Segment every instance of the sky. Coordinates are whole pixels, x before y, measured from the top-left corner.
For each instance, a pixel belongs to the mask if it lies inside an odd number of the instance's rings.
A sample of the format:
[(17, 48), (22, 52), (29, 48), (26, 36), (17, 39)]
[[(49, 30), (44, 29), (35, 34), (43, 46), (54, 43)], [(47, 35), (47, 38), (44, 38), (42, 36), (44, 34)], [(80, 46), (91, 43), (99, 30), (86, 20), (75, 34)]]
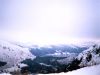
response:
[(95, 39), (100, 39), (100, 1), (98, 0), (0, 0), (0, 37), (22, 42), (27, 42), (42, 43), (56, 43), (69, 42), (73, 41), (73, 39), (81, 40), (86, 39), (84, 40)]

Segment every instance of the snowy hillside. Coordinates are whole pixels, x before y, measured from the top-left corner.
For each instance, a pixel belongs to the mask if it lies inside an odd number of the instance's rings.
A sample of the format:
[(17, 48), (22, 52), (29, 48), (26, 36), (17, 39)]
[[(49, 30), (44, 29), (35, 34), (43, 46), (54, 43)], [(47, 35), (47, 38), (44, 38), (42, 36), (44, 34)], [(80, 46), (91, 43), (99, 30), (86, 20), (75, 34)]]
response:
[(78, 60), (81, 60), (80, 66), (82, 67), (86, 66), (90, 66), (98, 64), (100, 64), (100, 45), (98, 44), (95, 45), (84, 51), (78, 55)]
[(31, 54), (27, 48), (23, 48), (19, 46), (13, 44), (9, 42), (0, 40), (0, 61), (6, 62), (8, 64), (4, 65), (6, 66), (0, 67), (0, 69), (7, 68), (8, 68), (17, 64), (22, 61), (26, 59), (30, 59), (28, 58), (34, 59), (35, 57), (35, 56)]
[[(51, 74), (44, 74), (47, 75), (100, 75), (100, 65), (97, 65), (95, 66), (82, 68), (77, 70), (71, 71), (67, 73), (59, 73), (53, 74), (55, 73)], [(37, 74), (40, 75), (45, 75), (43, 74)]]

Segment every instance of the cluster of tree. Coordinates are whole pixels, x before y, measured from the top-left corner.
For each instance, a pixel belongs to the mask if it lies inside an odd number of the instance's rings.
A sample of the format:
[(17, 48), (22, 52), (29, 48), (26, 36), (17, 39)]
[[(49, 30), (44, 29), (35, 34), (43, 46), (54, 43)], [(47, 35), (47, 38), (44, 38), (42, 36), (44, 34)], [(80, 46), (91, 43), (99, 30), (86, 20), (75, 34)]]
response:
[[(75, 59), (69, 64), (61, 64), (56, 61), (57, 60), (53, 61), (49, 62), (51, 61), (46, 59), (46, 62), (43, 63), (51, 65), (49, 66), (45, 65), (41, 65), (39, 61), (35, 60), (27, 59), (22, 62), (23, 63), (29, 65), (27, 67), (23, 67), (21, 70), (22, 73), (28, 72), (32, 73), (36, 73), (34, 74), (39, 73), (44, 73), (42, 74), (49, 73), (55, 73), (66, 72), (78, 69), (80, 68), (79, 65), (81, 61), (80, 61), (76, 59)], [(41, 59), (40, 59), (41, 61), (43, 60)], [(57, 58), (56, 57), (56, 59), (57, 59)]]
[(0, 67), (6, 65), (8, 63), (0, 61)]

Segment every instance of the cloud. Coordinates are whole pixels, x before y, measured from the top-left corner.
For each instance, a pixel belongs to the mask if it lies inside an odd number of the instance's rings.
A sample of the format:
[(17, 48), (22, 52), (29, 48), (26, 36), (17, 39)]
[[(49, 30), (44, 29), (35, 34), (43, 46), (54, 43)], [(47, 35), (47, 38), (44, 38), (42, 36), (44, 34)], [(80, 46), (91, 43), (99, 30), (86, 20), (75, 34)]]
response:
[[(66, 38), (100, 38), (100, 34), (99, 31), (100, 27), (100, 23), (99, 19), (100, 15), (96, 13), (100, 12), (99, 11), (99, 7), (96, 5), (100, 2), (97, 2), (93, 0), (76, 0), (78, 1), (70, 0), (33, 0), (28, 0), (30, 1), (24, 0), (4, 0), (6, 1), (1, 0), (0, 11), (1, 9), (2, 13), (0, 13), (0, 30), (2, 30), (1, 33), (2, 33), (9, 36), (9, 37), (13, 37), (15, 39), (23, 39), (31, 41), (30, 38), (31, 36), (31, 39), (40, 40), (41, 40), (45, 37), (46, 40), (50, 40), (52, 36), (53, 37), (56, 38), (61, 37), (68, 39)], [(44, 37), (42, 38), (35, 39), (38, 37)]]

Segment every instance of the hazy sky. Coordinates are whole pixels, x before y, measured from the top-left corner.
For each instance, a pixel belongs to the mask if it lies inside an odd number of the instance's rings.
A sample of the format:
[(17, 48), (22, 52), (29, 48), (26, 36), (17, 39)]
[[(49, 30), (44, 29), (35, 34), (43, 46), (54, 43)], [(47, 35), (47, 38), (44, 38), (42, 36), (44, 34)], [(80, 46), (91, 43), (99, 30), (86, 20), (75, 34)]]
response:
[(31, 41), (32, 42), (39, 42), (44, 43), (53, 42), (57, 42), (61, 41), (70, 40), (70, 41), (75, 38), (78, 39), (95, 39), (100, 38), (100, 0), (0, 0), (0, 34), (10, 39), (13, 39), (18, 41), (27, 42)]

